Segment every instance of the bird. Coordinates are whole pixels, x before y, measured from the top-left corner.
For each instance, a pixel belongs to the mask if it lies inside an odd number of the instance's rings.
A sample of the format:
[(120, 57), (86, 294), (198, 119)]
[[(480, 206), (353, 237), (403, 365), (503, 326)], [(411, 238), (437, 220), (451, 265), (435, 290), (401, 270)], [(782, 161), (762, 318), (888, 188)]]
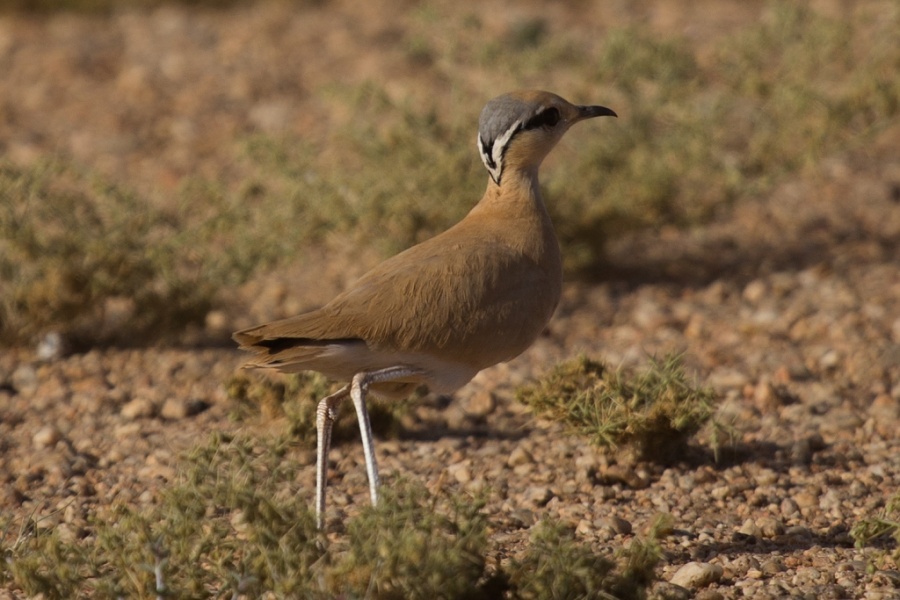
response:
[(320, 309), (235, 332), (233, 336), (240, 349), (254, 353), (244, 366), (273, 369), (287, 373), (314, 371), (346, 384), (317, 404), (316, 521), (319, 530), (324, 527), (328, 453), (338, 408), (348, 396), (352, 401), (358, 418), (372, 505), (377, 504), (380, 482), (366, 401), (369, 396), (401, 400), (422, 384), (437, 394), (450, 394), (467, 383), (481, 370), (516, 357), (531, 345), (548, 324), (561, 298), (562, 262), (560, 246), (539, 188), (538, 171), (541, 163), (572, 125), (590, 118), (618, 115), (606, 106), (573, 104), (553, 93), (534, 89), (506, 93), (489, 100), (480, 114), (476, 146), (489, 176), (485, 193), (464, 218), (449, 229), (379, 263)]

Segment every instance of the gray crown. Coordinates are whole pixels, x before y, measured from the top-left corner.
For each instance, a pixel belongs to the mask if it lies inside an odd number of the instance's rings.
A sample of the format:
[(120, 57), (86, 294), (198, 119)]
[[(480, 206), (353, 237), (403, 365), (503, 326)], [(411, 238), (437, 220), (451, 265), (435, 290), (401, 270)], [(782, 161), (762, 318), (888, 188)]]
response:
[(494, 181), (499, 184), (503, 168), (502, 161), (505, 150), (514, 133), (540, 108), (515, 96), (506, 94), (495, 98), (489, 101), (482, 110), (479, 121), (478, 147), (482, 160)]

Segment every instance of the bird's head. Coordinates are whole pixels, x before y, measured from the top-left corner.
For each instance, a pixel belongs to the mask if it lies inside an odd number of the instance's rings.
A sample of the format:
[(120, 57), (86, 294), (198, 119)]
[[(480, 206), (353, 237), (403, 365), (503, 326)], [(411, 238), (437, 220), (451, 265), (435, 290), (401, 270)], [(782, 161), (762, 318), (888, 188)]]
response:
[(490, 100), (482, 111), (479, 122), (478, 147), (482, 160), (494, 182), (499, 185), (504, 174), (511, 170), (536, 171), (545, 157), (572, 125), (582, 120), (602, 116), (616, 116), (614, 110), (601, 106), (582, 106), (572, 104), (559, 96), (549, 92), (529, 90), (508, 93)]

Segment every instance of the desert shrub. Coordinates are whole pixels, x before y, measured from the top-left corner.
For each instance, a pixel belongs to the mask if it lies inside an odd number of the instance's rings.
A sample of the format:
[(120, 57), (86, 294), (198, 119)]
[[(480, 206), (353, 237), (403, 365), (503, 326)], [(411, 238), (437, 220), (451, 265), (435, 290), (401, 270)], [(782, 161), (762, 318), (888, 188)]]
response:
[(640, 458), (667, 463), (683, 455), (688, 439), (710, 420), (715, 410), (715, 398), (711, 390), (700, 387), (688, 380), (679, 357), (670, 356), (659, 362), (653, 361), (645, 371), (633, 377), (583, 356), (574, 359), (560, 364), (535, 384), (522, 387), (517, 392), (517, 398), (529, 406), (538, 414), (563, 422), (579, 435), (583, 435), (599, 446), (614, 447), (625, 444), (634, 448)]

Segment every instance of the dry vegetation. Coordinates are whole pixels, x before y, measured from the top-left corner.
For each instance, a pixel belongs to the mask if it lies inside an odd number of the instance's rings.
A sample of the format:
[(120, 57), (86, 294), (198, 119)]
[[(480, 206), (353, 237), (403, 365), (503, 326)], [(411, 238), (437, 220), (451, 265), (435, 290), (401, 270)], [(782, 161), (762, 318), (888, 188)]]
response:
[(536, 412), (569, 425), (575, 433), (602, 447), (631, 446), (639, 459), (667, 463), (685, 455), (689, 439), (708, 423), (715, 412), (715, 393), (710, 389), (701, 389), (687, 380), (680, 358), (676, 356), (667, 357), (660, 362), (652, 361), (645, 372), (629, 377), (600, 363), (583, 356), (561, 364), (533, 386), (524, 386), (517, 391), (517, 399), (529, 406)]
[(33, 522), (3, 523), (9, 540), (0, 569), (0, 583), (13, 584), (30, 596), (61, 599), (86, 596), (144, 598), (259, 597), (267, 593), (289, 598), (382, 598), (389, 599), (468, 598), (571, 598), (613, 594), (620, 598), (642, 598), (660, 555), (652, 538), (645, 542), (637, 540), (614, 561), (596, 555), (561, 525), (549, 522), (535, 532), (534, 545), (519, 559), (502, 568), (487, 568), (488, 520), (479, 499), (447, 493), (432, 495), (420, 485), (402, 481), (384, 489), (383, 501), (350, 521), (339, 541), (331, 544), (317, 528), (306, 500), (292, 492), (292, 479), (299, 466), (291, 457), (288, 439), (253, 439), (215, 435), (185, 458), (180, 478), (149, 511), (126, 506), (111, 507), (109, 514), (96, 514), (89, 543), (66, 538)]

